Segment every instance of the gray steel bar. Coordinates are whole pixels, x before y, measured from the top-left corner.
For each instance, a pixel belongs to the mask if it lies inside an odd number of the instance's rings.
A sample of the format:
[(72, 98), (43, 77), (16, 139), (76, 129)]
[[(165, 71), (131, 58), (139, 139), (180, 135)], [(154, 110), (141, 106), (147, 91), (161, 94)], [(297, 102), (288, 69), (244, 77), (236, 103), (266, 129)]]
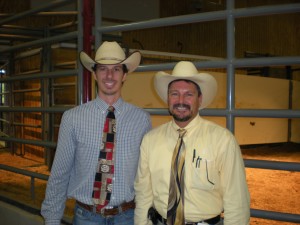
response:
[(43, 36), (43, 32), (40, 30), (29, 29), (17, 28), (19, 27), (13, 28), (15, 27), (10, 28), (2, 27), (4, 28), (0, 28), (0, 33), (2, 34), (6, 34), (23, 35), (28, 35), (32, 36), (35, 35), (41, 37)]
[[(173, 63), (156, 64), (148, 65), (140, 65), (135, 71), (139, 72), (148, 71), (156, 71), (171, 70), (173, 69), (176, 63), (175, 62)], [(228, 61), (226, 60), (217, 60), (215, 61), (201, 61), (199, 62), (195, 61), (193, 62), (197, 68), (226, 68)]]
[(300, 11), (300, 4), (298, 3), (294, 3), (296, 4), (288, 4), (268, 6), (264, 6), (248, 8), (242, 8), (234, 10), (233, 15), (234, 13), (234, 17), (238, 18), (245, 17), (263, 16), (275, 14), (291, 13), (295, 13)]
[(73, 61), (59, 63), (57, 63), (56, 62), (55, 67), (61, 67), (70, 66), (74, 66), (75, 68), (77, 61), (77, 60)]
[(61, 113), (73, 107), (75, 106), (64, 106), (56, 107), (58, 106), (46, 107), (11, 107), (1, 106), (0, 108), (0, 112), (39, 112), (57, 113)]
[(0, 53), (2, 53), (9, 52), (26, 48), (31, 47), (39, 46), (47, 44), (53, 43), (64, 40), (68, 39), (77, 38), (79, 33), (77, 32), (79, 31), (75, 31), (71, 32), (54, 36), (53, 37), (45, 38), (21, 44), (9, 47), (7, 47), (0, 49)]
[[(102, 13), (101, 13), (102, 11), (100, 10), (102, 5), (102, 1), (100, 0), (96, 1), (95, 2), (95, 27), (100, 27), (102, 23)], [(101, 45), (99, 44), (101, 44), (103, 40), (102, 39), (102, 33), (100, 32), (95, 32), (95, 48), (98, 48), (96, 47)]]
[[(157, 71), (172, 70), (174, 67), (176, 63), (175, 62), (173, 63), (158, 64), (146, 65), (140, 65), (135, 71), (139, 72), (148, 71)], [(225, 66), (227, 65), (225, 64), (224, 64)]]
[(26, 75), (31, 74), (41, 73), (41, 70), (39, 69), (35, 69), (37, 70), (32, 70), (24, 72), (16, 73), (12, 75), (16, 76), (22, 76)]
[[(197, 68), (226, 68), (228, 63), (232, 63), (232, 65), (236, 68), (248, 67), (255, 66), (271, 66), (269, 65), (278, 66), (293, 65), (300, 64), (300, 57), (298, 56), (288, 56), (286, 57), (264, 57), (257, 59), (250, 58), (236, 59), (232, 59), (232, 61), (231, 62), (226, 59), (224, 60), (202, 61), (195, 61), (194, 64), (195, 64)], [(165, 63), (167, 64), (163, 64), (143, 65), (139, 66), (136, 71), (139, 72), (148, 71), (169, 70), (170, 70), (174, 67), (176, 63)]]
[(52, 85), (52, 87), (54, 87), (56, 89), (62, 89), (64, 87), (71, 87), (69, 86), (74, 87), (76, 84), (74, 82), (70, 82), (68, 83), (57, 83)]
[[(0, 45), (5, 45), (11, 44), (10, 43), (10, 41), (8, 40), (1, 40), (0, 38)], [(0, 55), (0, 59), (3, 59), (1, 58), (6, 59), (5, 57), (1, 56)], [(0, 33), (3, 33), (1, 31), (0, 29)], [(2, 47), (0, 46), (0, 50)]]
[(298, 214), (294, 214), (277, 212), (261, 210), (254, 209), (250, 209), (251, 218), (252, 217), (261, 218), (266, 219), (273, 220), (290, 222), (295, 223), (300, 223), (300, 215)]
[(249, 58), (237, 59), (234, 61), (234, 65), (237, 67), (255, 66), (278, 65), (287, 65), (300, 64), (300, 57), (298, 56), (288, 56), (286, 57), (264, 57), (257, 59), (259, 58)]
[(30, 185), (31, 189), (30, 187), (31, 193), (31, 199), (34, 200), (35, 200), (35, 190), (34, 181), (34, 177), (31, 177), (31, 187)]
[(10, 122), (8, 120), (1, 118), (0, 117), (0, 121), (5, 123), (8, 124)]
[(156, 19), (148, 20), (149, 21), (136, 22), (127, 24), (111, 26), (100, 27), (96, 27), (96, 31), (106, 33), (116, 31), (125, 31), (142, 29), (153, 28), (170, 26), (183, 24), (201, 22), (208, 21), (212, 21), (224, 19), (226, 18), (226, 11), (213, 11), (215, 12), (210, 12), (194, 14), (172, 17)]
[(30, 80), (34, 79), (51, 78), (61, 77), (72, 76), (77, 76), (78, 74), (78, 70), (76, 69), (72, 70), (65, 70), (50, 72), (46, 72), (44, 73), (42, 72), (35, 74), (21, 76), (17, 76), (0, 78), (0, 83), (4, 83), (8, 82), (24, 80)]
[(43, 126), (39, 125), (30, 124), (20, 123), (16, 123), (14, 122), (10, 125), (17, 126), (29, 127), (36, 128), (40, 128)]
[[(204, 109), (200, 110), (200, 115), (203, 116), (208, 116), (225, 117), (227, 114), (231, 113), (233, 116), (238, 117), (251, 117), (272, 118), (300, 118), (300, 110), (295, 110), (273, 109), (236, 109), (231, 111), (224, 109), (211, 109), (207, 108), (209, 109)], [(169, 114), (167, 109), (151, 108), (146, 108), (144, 109), (152, 115), (169, 115)]]
[[(77, 104), (80, 105), (83, 103), (83, 75), (82, 77), (83, 72), (83, 68), (80, 62), (79, 61), (79, 57), (76, 58), (78, 67), (77, 65), (78, 70), (77, 83)], [(81, 13), (78, 13), (77, 18), (78, 22), (77, 27), (78, 32), (77, 43), (77, 53), (78, 51), (77, 57), (79, 54), (79, 52), (83, 50), (83, 22)], [(81, 0), (77, 0), (77, 10), (80, 12), (84, 11), (83, 10), (83, 1)]]
[(274, 170), (278, 170), (295, 171), (300, 172), (300, 163), (287, 162), (271, 161), (261, 160), (257, 160), (245, 159), (244, 162), (246, 167), (249, 168), (268, 169)]
[(1, 137), (0, 135), (0, 139), (1, 141), (14, 142), (26, 144), (31, 144), (37, 146), (47, 147), (52, 148), (56, 148), (56, 143), (54, 142), (44, 141), (34, 140), (24, 139), (8, 137)]
[(21, 13), (16, 14), (10, 17), (4, 19), (0, 21), (0, 26), (6, 23), (11, 22), (24, 17), (27, 16), (34, 14), (41, 11), (50, 9), (62, 6), (67, 4), (73, 2), (73, 0), (56, 0), (49, 3), (32, 9)]
[[(202, 13), (180, 16), (164, 18), (132, 23), (114, 26), (96, 27), (98, 32), (104, 32), (102, 33), (117, 31), (125, 31), (158, 27), (178, 25), (183, 24), (200, 22), (211, 21), (226, 19), (227, 15), (227, 11), (225, 10), (223, 11), (217, 11)], [(232, 9), (232, 13), (234, 18), (244, 17), (273, 14), (286, 13), (292, 13), (300, 11), (300, 4), (284, 4), (286, 5), (268, 6), (250, 8)]]
[(9, 166), (2, 164), (0, 164), (0, 169), (16, 173), (36, 178), (43, 180), (48, 180), (48, 177), (50, 176), (42, 174), (30, 171), (17, 168)]
[[(11, 92), (15, 93), (19, 93), (34, 92), (38, 92), (42, 89), (40, 88), (36, 88), (32, 89), (26, 89), (14, 90)], [(1, 83), (1, 78), (0, 81)]]
[(49, 28), (50, 31), (62, 29), (70, 27), (75, 25), (79, 26), (78, 25), (77, 21), (73, 21), (75, 22), (69, 22), (62, 24), (55, 25), (50, 27)]
[(55, 12), (43, 12), (37, 13), (37, 15), (44, 16), (67, 16), (65, 15), (69, 16), (76, 15), (78, 14), (78, 11), (57, 11)]
[(231, 112), (234, 116), (239, 117), (255, 117), (274, 118), (300, 118), (300, 110), (291, 110), (277, 109), (271, 110), (273, 109), (238, 109)]
[[(232, 13), (233, 8), (234, 10), (234, 0), (228, 0), (226, 5), (228, 13), (227, 16), (226, 21), (227, 31), (226, 35), (227, 49), (227, 61), (228, 59), (227, 68), (227, 75), (226, 104), (226, 108), (229, 112), (230, 111), (234, 110), (235, 96), (235, 69), (233, 63), (233, 61), (235, 57), (235, 28), (234, 30), (235, 22)], [(234, 118), (231, 113), (230, 113), (226, 115), (226, 126), (233, 134), (234, 132), (234, 127), (235, 123), (234, 122)]]
[(37, 173), (26, 170), (21, 169), (9, 166), (2, 164), (0, 164), (0, 169), (16, 173), (28, 176), (31, 178), (30, 185), (31, 183), (30, 187), (31, 199), (34, 200), (35, 198), (35, 186), (34, 184), (35, 178), (41, 179), (47, 181), (49, 176), (47, 175)]

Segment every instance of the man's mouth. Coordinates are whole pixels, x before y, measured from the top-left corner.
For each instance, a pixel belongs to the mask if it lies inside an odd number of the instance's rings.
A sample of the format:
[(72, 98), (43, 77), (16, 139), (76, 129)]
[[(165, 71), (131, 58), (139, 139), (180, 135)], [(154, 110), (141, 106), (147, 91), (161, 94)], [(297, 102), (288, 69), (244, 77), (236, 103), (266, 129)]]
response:
[(190, 110), (190, 106), (186, 104), (175, 104), (173, 108), (180, 111)]
[(106, 87), (110, 88), (114, 85), (114, 81), (106, 81), (104, 82), (105, 86), (108, 86)]

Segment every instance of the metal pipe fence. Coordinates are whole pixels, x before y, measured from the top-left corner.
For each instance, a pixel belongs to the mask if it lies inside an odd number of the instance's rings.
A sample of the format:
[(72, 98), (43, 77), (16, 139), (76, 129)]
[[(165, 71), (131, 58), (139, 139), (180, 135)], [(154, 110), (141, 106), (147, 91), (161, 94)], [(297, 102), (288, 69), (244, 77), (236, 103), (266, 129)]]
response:
[[(212, 59), (207, 61), (195, 62), (196, 68), (226, 68), (228, 73), (227, 80), (227, 105), (225, 109), (205, 109), (200, 111), (201, 115), (206, 116), (226, 117), (226, 127), (234, 133), (234, 117), (241, 117), (282, 118), (300, 118), (300, 110), (258, 109), (238, 109), (234, 108), (234, 76), (236, 68), (250, 67), (253, 66), (300, 65), (300, 56), (276, 57), (270, 57), (239, 59), (235, 57), (234, 52), (235, 39), (233, 33), (236, 18), (263, 16), (267, 15), (300, 12), (300, 3), (279, 5), (275, 6), (265, 6), (249, 8), (234, 8), (234, 0), (227, 0), (227, 6), (226, 10), (171, 17), (138, 22), (112, 26), (101, 26), (101, 16), (99, 8), (101, 5), (101, 0), (95, 2), (95, 31), (95, 46), (100, 44), (105, 33), (126, 31), (171, 26), (220, 20), (226, 20), (227, 38), (227, 57), (224, 59)], [(42, 38), (38, 40), (31, 41), (21, 44), (0, 49), (0, 54), (12, 52), (30, 47), (37, 47), (71, 39), (76, 39), (78, 49), (82, 49), (82, 40), (83, 30), (81, 26), (82, 20), (80, 13), (78, 13), (77, 31), (60, 34), (46, 38)], [(39, 73), (14, 77), (1, 78), (1, 82), (6, 83), (23, 80), (54, 78), (82, 74), (83, 69), (80, 64), (78, 69)], [(300, 163), (278, 162), (259, 160), (244, 160), (246, 168), (254, 168), (293, 171), (300, 172)], [(298, 223), (300, 223), (300, 215), (251, 209), (251, 216), (260, 218)], [(37, 107), (6, 107), (0, 106), (0, 112), (24, 112), (61, 113), (73, 106)], [(0, 26), (32, 14), (38, 13), (44, 10), (59, 7), (74, 1), (71, 0), (58, 0), (38, 8), (14, 15), (0, 21)], [(31, 140), (4, 136), (0, 136), (0, 141), (28, 144), (45, 147), (49, 148), (52, 152), (56, 147), (56, 143), (48, 140)], [(15, 168), (0, 164), (0, 169), (20, 174), (31, 177), (31, 195), (34, 200), (34, 178), (47, 180), (48, 176), (28, 171)], [(163, 63), (165, 64), (142, 65), (138, 67), (137, 72), (149, 71), (168, 70), (173, 69), (175, 63)], [(152, 115), (169, 115), (167, 109), (161, 109), (149, 108), (145, 110)], [(78, 76), (78, 104), (82, 103), (83, 84), (81, 76)], [(82, 0), (77, 0), (78, 12), (81, 12), (82, 6)], [(31, 31), (39, 36), (39, 31)], [(0, 29), (3, 31), (8, 29), (6, 27)], [(19, 33), (22, 31), (13, 31)], [(30, 33), (30, 31), (23, 32)]]
[(47, 181), (49, 176), (47, 175), (42, 174), (26, 170), (17, 168), (15, 167), (8, 166), (3, 164), (0, 164), (0, 169), (11, 172), (18, 174), (19, 174), (30, 177), (31, 181), (30, 182), (30, 187), (31, 199), (34, 200), (35, 200), (35, 178)]

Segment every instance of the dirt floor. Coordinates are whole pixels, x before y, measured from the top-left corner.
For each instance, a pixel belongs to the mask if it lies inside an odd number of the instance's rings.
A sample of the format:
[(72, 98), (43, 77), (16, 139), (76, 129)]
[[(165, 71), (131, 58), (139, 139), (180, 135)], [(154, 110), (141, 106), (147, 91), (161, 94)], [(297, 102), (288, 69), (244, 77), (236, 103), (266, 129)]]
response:
[[(275, 211), (286, 213), (300, 214), (300, 173), (287, 171), (246, 168), (247, 180), (251, 197), (251, 208), (260, 210)], [(35, 178), (35, 199), (31, 200), (30, 183), (30, 178), (11, 172), (0, 170), (0, 195), (15, 199), (32, 207), (39, 208), (43, 200), (46, 186), (46, 182)], [(242, 151), (244, 159), (253, 159), (277, 161), (292, 162), (300, 163), (300, 144), (284, 143), (286, 144), (274, 144), (242, 147)], [(35, 172), (49, 175), (48, 168), (41, 162), (24, 157), (13, 155), (3, 148), (0, 152), (0, 164), (3, 164), (22, 169)], [(251, 217), (251, 225), (293, 225), (296, 223), (290, 223), (271, 220), (267, 220)], [(65, 214), (72, 217), (72, 209), (74, 205), (74, 200), (68, 200)]]

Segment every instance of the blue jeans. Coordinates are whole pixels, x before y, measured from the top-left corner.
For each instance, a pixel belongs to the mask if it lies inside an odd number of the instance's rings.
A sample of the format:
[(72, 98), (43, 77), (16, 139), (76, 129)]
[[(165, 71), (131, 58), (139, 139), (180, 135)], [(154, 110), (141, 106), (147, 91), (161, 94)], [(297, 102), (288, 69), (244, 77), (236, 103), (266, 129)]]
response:
[(89, 211), (81, 207), (76, 204), (75, 206), (74, 213), (73, 225), (133, 225), (134, 223), (134, 210), (132, 209), (126, 210), (126, 211), (114, 216), (110, 217), (104, 217), (98, 214)]

